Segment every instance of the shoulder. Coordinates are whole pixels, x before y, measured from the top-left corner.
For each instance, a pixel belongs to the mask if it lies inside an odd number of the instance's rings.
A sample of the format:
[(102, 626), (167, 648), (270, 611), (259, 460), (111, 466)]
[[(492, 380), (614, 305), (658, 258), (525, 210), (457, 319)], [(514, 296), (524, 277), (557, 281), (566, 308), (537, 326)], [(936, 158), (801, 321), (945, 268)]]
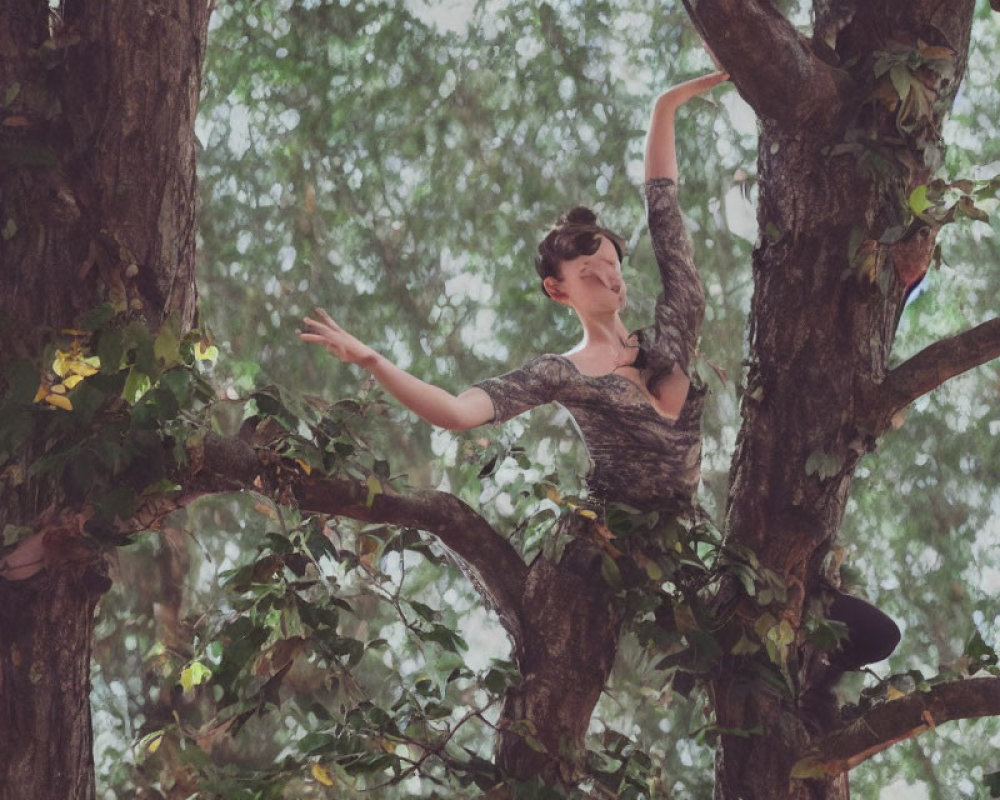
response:
[(579, 373), (578, 369), (568, 357), (558, 354), (548, 353), (534, 357), (524, 364), (521, 369), (529, 373), (541, 376), (545, 376), (554, 382), (563, 383)]

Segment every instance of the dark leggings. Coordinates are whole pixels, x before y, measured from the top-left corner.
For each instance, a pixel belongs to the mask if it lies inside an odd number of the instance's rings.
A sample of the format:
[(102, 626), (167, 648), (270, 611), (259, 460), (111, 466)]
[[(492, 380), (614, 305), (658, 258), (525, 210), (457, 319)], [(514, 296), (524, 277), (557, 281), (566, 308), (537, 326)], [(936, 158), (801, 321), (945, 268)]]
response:
[(844, 671), (855, 670), (888, 657), (898, 645), (901, 635), (899, 629), (892, 619), (872, 604), (853, 596), (837, 592), (829, 610), (829, 618), (844, 623), (849, 631), (847, 637), (841, 644), (841, 648), (830, 656), (831, 666)]

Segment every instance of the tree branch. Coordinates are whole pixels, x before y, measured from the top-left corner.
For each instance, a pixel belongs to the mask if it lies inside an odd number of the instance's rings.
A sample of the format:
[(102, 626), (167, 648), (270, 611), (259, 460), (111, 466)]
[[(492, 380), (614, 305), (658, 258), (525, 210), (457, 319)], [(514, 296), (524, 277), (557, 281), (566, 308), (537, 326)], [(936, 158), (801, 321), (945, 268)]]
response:
[(956, 376), (1000, 356), (1000, 318), (995, 318), (964, 332), (932, 344), (889, 372), (885, 379), (871, 391), (873, 395), (867, 405), (873, 429), (878, 436), (889, 427), (894, 416), (918, 398)]
[(816, 57), (809, 43), (768, 0), (682, 0), (696, 29), (725, 69), (742, 95), (762, 119), (775, 121), (784, 128), (793, 127), (808, 119), (832, 119), (840, 106), (837, 71)]
[(293, 488), (301, 509), (364, 521), (416, 527), (434, 534), (475, 572), (473, 579), (481, 593), (485, 594), (513, 635), (518, 636), (519, 627), (517, 622), (527, 567), (517, 552), (482, 516), (451, 493), (436, 491), (422, 491), (404, 495), (385, 492), (375, 495), (370, 508), (366, 503), (368, 491), (363, 483), (349, 480), (303, 476)]
[[(375, 495), (368, 506), (368, 488), (360, 481), (307, 475), (297, 472), (282, 474), (283, 483), (289, 485), (300, 507), (304, 510), (366, 521), (413, 527), (435, 534), (470, 570), (477, 589), (497, 611), (511, 635), (516, 639), (520, 636), (519, 613), (528, 568), (518, 553), (482, 516), (452, 494), (438, 491), (423, 491), (398, 495), (387, 490)], [(203, 477), (217, 476), (249, 486), (257, 475), (268, 472), (276, 457), (264, 449), (257, 450), (242, 440), (208, 436), (204, 448)]]
[(899, 699), (884, 703), (842, 729), (833, 732), (816, 741), (808, 756), (797, 765), (801, 774), (834, 776), (847, 771), (894, 744), (908, 739), (948, 721), (1000, 715), (1000, 677), (962, 679), (938, 685), (925, 692), (915, 692)]

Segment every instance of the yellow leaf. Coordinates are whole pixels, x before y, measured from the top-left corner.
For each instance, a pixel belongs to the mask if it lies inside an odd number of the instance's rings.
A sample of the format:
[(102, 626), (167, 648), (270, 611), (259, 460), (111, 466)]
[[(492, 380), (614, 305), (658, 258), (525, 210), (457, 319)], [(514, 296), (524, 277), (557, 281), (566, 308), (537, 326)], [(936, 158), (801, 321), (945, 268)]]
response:
[(182, 670), (180, 683), (186, 693), (194, 687), (206, 682), (211, 677), (212, 673), (210, 669), (199, 662), (194, 661)]
[(334, 786), (334, 781), (328, 770), (317, 762), (311, 765), (311, 773), (313, 778), (324, 786)]
[(37, 403), (43, 400), (49, 392), (49, 386), (44, 382), (40, 384), (35, 396), (33, 402)]
[(365, 485), (367, 489), (366, 506), (370, 509), (372, 507), (376, 496), (383, 492), (382, 484), (375, 475), (369, 475), (365, 482)]
[(50, 391), (57, 394), (61, 395), (65, 395), (67, 392), (66, 386), (63, 384), (56, 384), (50, 387)]
[(899, 699), (906, 696), (906, 693), (893, 686), (889, 685), (887, 692), (887, 701), (891, 701)]
[(64, 377), (69, 371), (68, 362), (72, 359), (72, 355), (66, 351), (58, 350), (57, 349), (55, 358), (52, 365), (53, 372), (60, 377)]
[(81, 357), (78, 352), (58, 350), (51, 369), (60, 377), (64, 378), (71, 374), (88, 377), (97, 373), (100, 367), (100, 361), (97, 356)]
[(793, 766), (790, 775), (791, 778), (800, 780), (819, 779), (829, 776), (829, 772), (825, 764), (813, 757), (806, 757), (797, 762)]
[(597, 513), (590, 509), (579, 509), (577, 512), (578, 515), (592, 520), (597, 519)]
[(55, 407), (69, 411), (74, 410), (71, 401), (66, 397), (62, 395), (50, 393), (44, 397), (45, 402)]
[(202, 340), (196, 343), (194, 352), (197, 360), (215, 360), (217, 357), (219, 352), (217, 347), (213, 345), (207, 345)]
[(159, 748), (162, 742), (163, 738), (163, 734), (161, 733), (154, 738), (148, 745), (147, 749), (150, 754), (155, 753)]
[(68, 362), (67, 366), (72, 373), (84, 377), (88, 377), (98, 373), (100, 365), (99, 357), (93, 356), (83, 359), (75, 359)]
[(295, 459), (296, 462), (307, 475), (311, 475), (312, 467), (304, 461), (300, 459)]
[(553, 502), (559, 505), (561, 505), (563, 501), (561, 496), (558, 491), (555, 487), (549, 487), (546, 493), (546, 497)]
[(78, 385), (82, 381), (84, 380), (84, 376), (80, 374), (71, 374), (64, 379), (63, 384), (67, 389), (71, 389)]

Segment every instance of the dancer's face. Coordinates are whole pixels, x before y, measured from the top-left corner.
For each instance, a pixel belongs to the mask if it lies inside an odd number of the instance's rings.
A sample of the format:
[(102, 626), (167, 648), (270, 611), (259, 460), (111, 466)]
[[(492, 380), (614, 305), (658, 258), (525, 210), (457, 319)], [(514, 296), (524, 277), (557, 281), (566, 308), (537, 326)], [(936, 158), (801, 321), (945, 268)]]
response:
[(616, 248), (608, 238), (601, 236), (599, 246), (595, 254), (578, 256), (560, 263), (560, 278), (551, 277), (545, 279), (545, 288), (551, 298), (580, 312), (587, 313), (614, 312), (624, 309), (627, 301), (627, 289), (621, 275), (621, 266)]

